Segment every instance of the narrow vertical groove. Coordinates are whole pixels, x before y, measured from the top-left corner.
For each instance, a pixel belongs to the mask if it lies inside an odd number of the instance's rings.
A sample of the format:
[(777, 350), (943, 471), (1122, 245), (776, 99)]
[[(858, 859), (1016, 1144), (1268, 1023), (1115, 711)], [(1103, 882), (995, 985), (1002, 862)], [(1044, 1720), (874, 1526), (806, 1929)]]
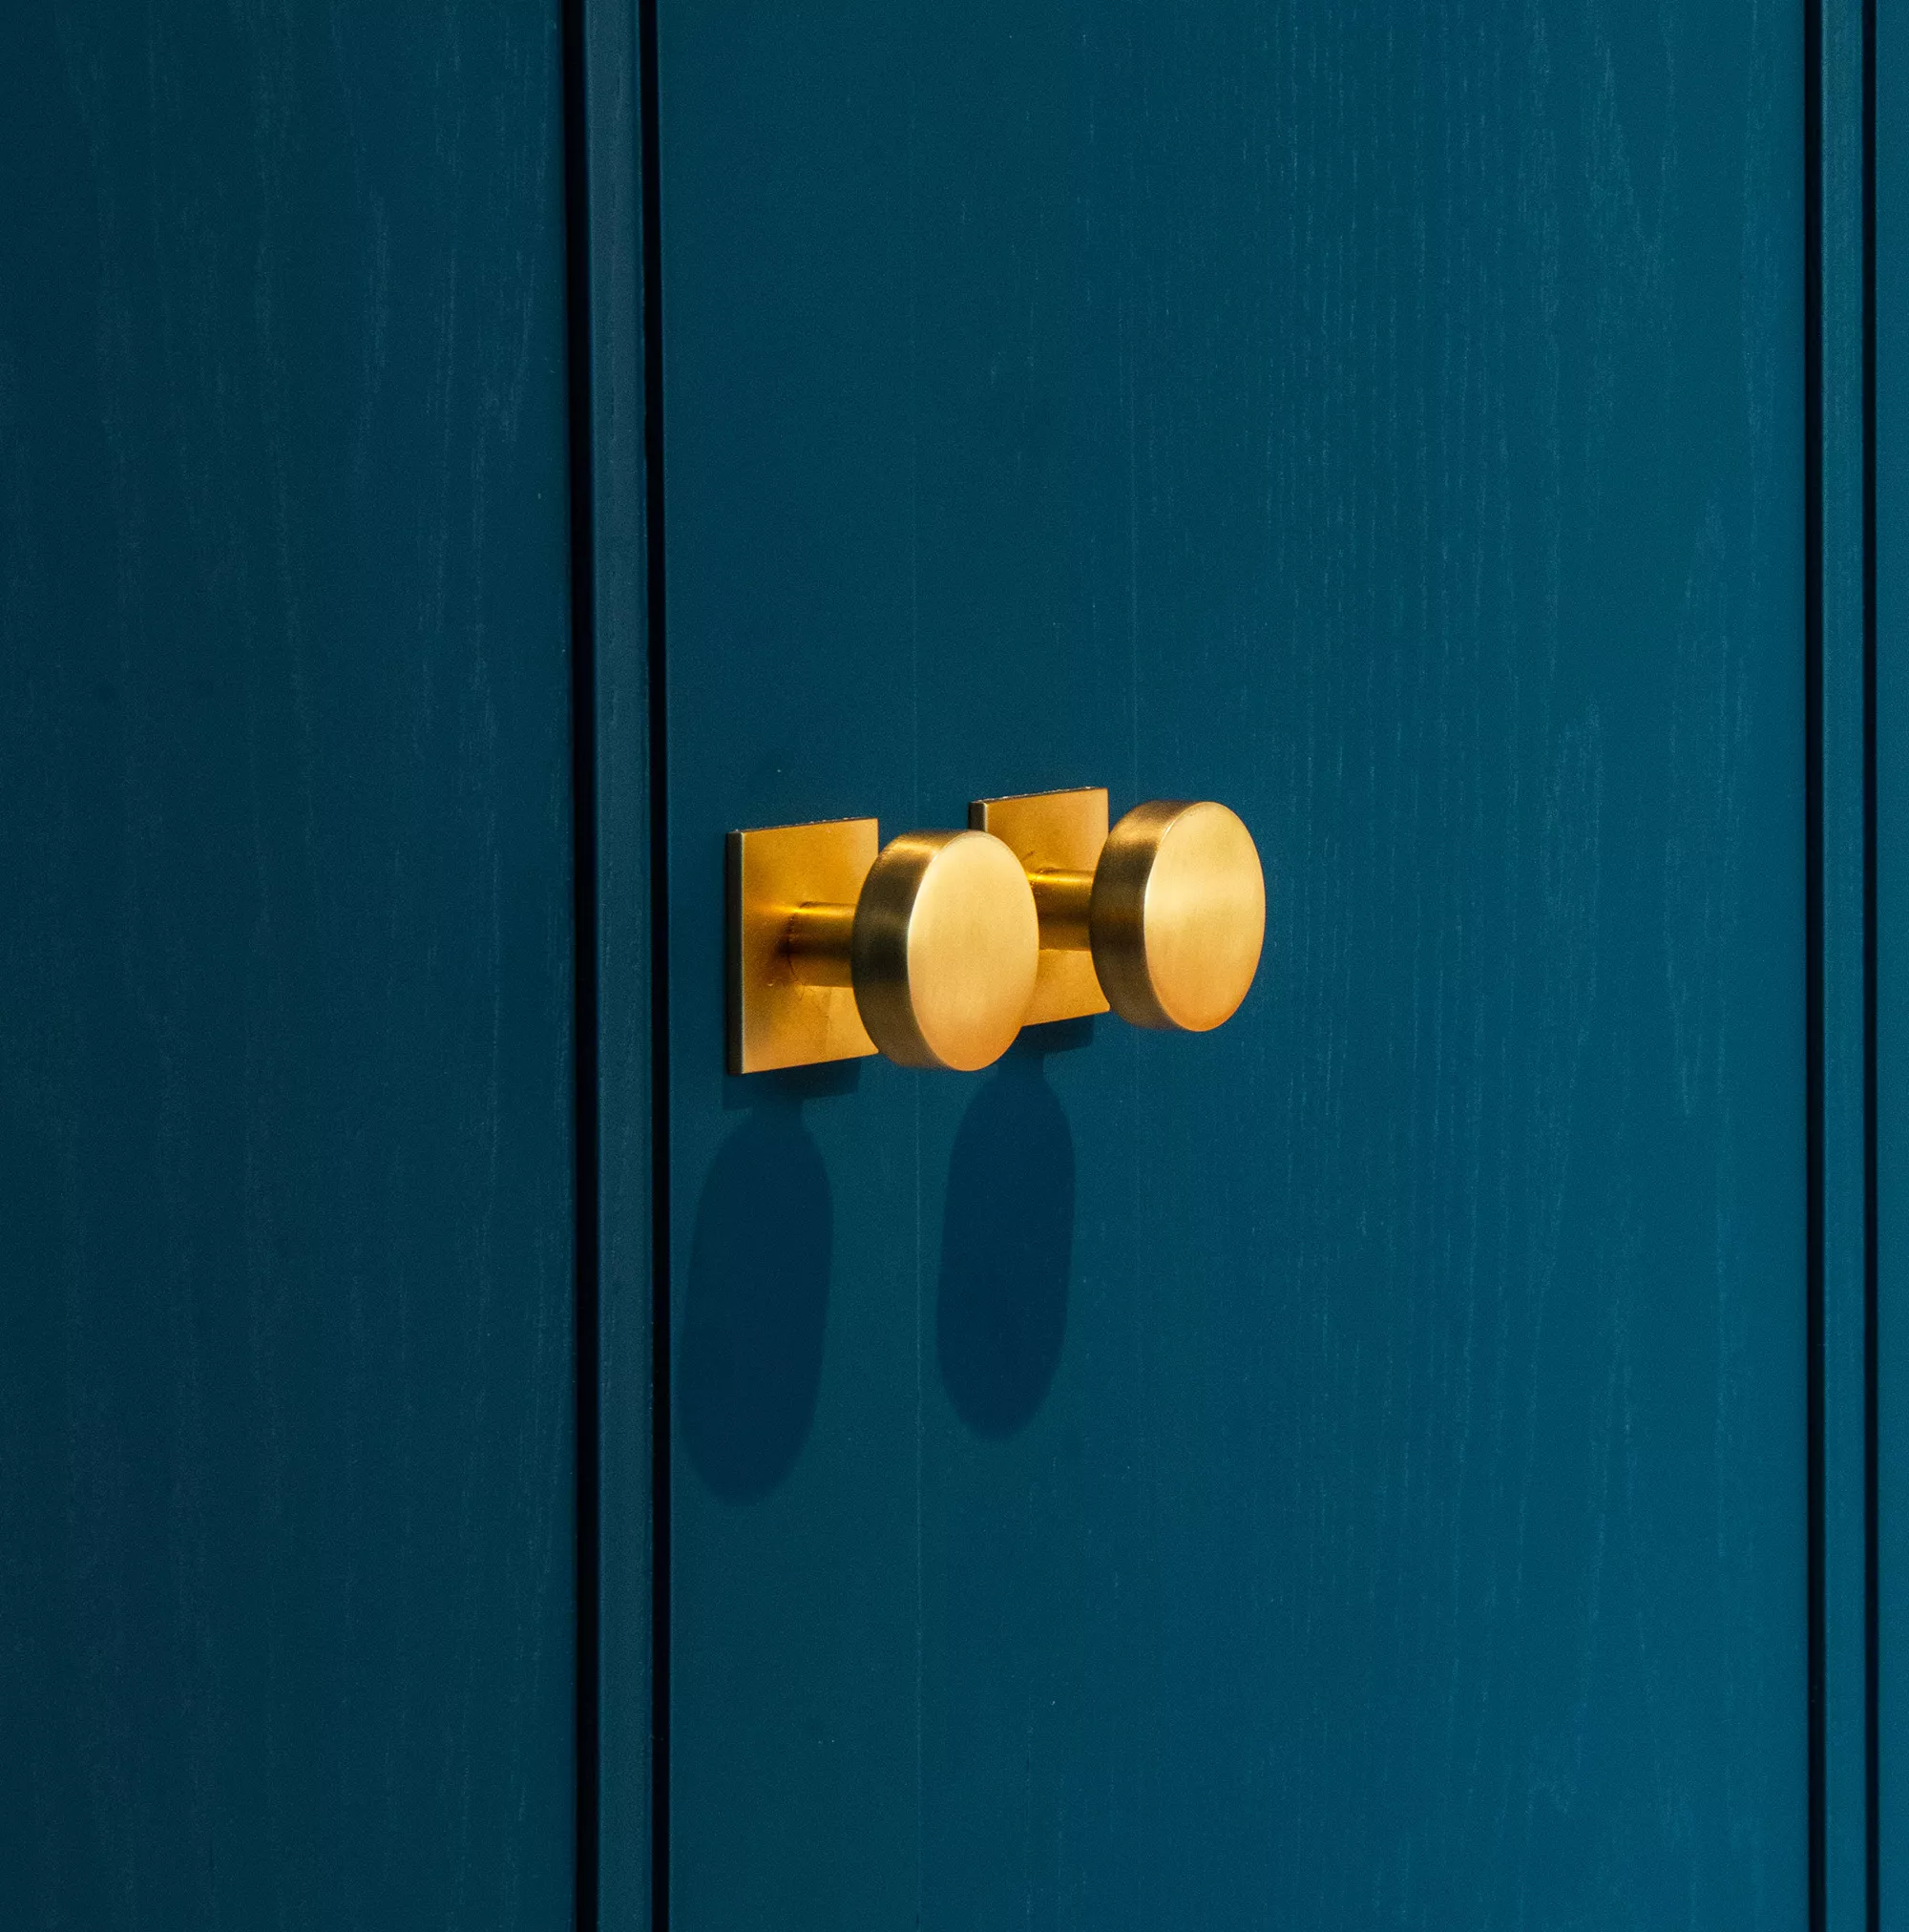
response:
[(1808, 1848), (1809, 1922), (1813, 1932), (1827, 1932), (1827, 1788), (1824, 1330), (1825, 1241), (1823, 756), (1824, 695), (1823, 686), (1822, 235), (1822, 0), (1804, 0), (1804, 233), (1805, 693), (1806, 1294)]
[(575, 1378), (576, 1546), (575, 1822), (576, 1924), (579, 1932), (595, 1932), (598, 1920), (600, 1569), (599, 1521), (599, 1315), (600, 1294), (597, 755), (594, 439), (584, 0), (561, 0), (561, 36), (569, 457), (573, 835), (574, 1028), (576, 1187)]
[(652, 1622), (651, 1714), (651, 1927), (661, 1932), (669, 1922), (670, 1774), (671, 1268), (667, 708), (663, 434), (663, 363), (660, 153), (660, 97), (657, 0), (638, 0), (643, 387), (643, 445), (650, 793), (652, 1270), (651, 1554)]
[(1863, 1241), (1864, 1730), (1866, 1925), (1874, 1932), (1880, 1927), (1878, 1484), (1878, 1231), (1877, 612), (1876, 0), (1862, 0), (1861, 173), (1862, 694), (1862, 895)]

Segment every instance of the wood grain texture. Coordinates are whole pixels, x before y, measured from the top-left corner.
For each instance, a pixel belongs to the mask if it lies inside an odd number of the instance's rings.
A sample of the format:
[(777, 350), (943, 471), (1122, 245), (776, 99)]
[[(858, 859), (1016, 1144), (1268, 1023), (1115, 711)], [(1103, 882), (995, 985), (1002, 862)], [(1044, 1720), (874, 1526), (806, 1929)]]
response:
[(571, 1920), (573, 1675), (571, 886), (559, 74), (556, 9), (17, 9), (0, 39), (0, 1920), (32, 1927), (556, 1926)]
[[(660, 32), (666, 362), (675, 1275), (670, 1885), (681, 1932), (739, 1925), (1801, 1924), (1807, 1904), (1801, 32), (1796, 7), (1417, 6), (1413, 8), (663, 6)], [(1268, 860), (1269, 940), (1259, 985), (1229, 1026), (1197, 1040), (1070, 1026), (975, 1081), (865, 1068), (728, 1082), (721, 1076), (721, 834), (730, 827), (878, 811), (886, 831), (956, 823), (966, 798), (1083, 783), (1234, 805)]]

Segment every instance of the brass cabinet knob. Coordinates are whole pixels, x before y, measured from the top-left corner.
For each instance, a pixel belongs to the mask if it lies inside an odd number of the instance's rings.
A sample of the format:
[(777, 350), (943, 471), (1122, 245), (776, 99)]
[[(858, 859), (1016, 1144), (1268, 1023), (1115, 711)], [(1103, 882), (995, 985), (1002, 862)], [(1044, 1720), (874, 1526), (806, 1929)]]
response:
[(1021, 864), (997, 838), (976, 830), (908, 832), (876, 853), (876, 821), (853, 820), (734, 833), (729, 837), (729, 1066), (737, 1074), (880, 1053), (907, 1066), (975, 1070), (999, 1059), (1022, 1025), (1037, 975), (1040, 933), (1033, 892)]
[[(1204, 1032), (1219, 1025), (1236, 1010), (1252, 983), (1264, 942), (1265, 881), (1253, 839), (1237, 814), (1216, 802), (1152, 801), (1136, 808), (1107, 832), (1105, 791), (1087, 789), (975, 802), (970, 823), (996, 832), (1012, 847), (1028, 871), (1040, 922), (1041, 965), (1029, 1018), (1059, 1018), (1111, 1008), (1136, 1025)], [(1088, 994), (1080, 971), (1090, 956), (1096, 986)]]
[(1235, 1012), (1252, 984), (1263, 946), (1266, 903), (1263, 872), (1252, 837), (1235, 812), (1216, 802), (1151, 801), (1129, 811), (1111, 830), (1093, 878), (1089, 915), (1091, 950), (1098, 976), (1114, 1010), (1140, 1026), (1203, 1031), (1218, 1026)]

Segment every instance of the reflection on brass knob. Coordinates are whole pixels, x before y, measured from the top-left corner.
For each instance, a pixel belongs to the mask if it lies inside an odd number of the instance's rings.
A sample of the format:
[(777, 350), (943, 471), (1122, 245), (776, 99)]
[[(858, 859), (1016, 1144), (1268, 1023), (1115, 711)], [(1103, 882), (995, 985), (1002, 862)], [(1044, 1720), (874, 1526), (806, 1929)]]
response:
[(1094, 875), (1090, 908), (1091, 948), (1098, 976), (1114, 1010), (1140, 1026), (1203, 1031), (1217, 1027), (1235, 1012), (1251, 985), (1262, 950), (1265, 921), (1265, 883), (1255, 845), (1242, 821), (1227, 807), (1211, 802), (1153, 801), (1133, 808), (1112, 829)]
[(906, 834), (885, 849), (871, 871), (856, 908), (852, 934), (853, 987), (863, 1021), (881, 1051), (905, 1065), (974, 1070), (989, 1065), (1005, 1052), (1023, 1023), (1038, 967), (1038, 923), (1032, 892), (1018, 861), (997, 838), (970, 830)]
[(854, 1057), (879, 1050), (903, 1065), (975, 1070), (1003, 1054), (1023, 1022), (1036, 976), (1039, 939), (1033, 893), (1019, 862), (996, 838), (974, 830), (905, 833), (877, 854), (875, 821), (856, 820), (734, 833), (729, 838), (729, 1066), (736, 1074)]
[[(1062, 1018), (1112, 1008), (1134, 1024), (1202, 1032), (1219, 1025), (1236, 1010), (1252, 983), (1264, 940), (1265, 882), (1253, 840), (1237, 815), (1215, 802), (1153, 801), (1136, 808), (1107, 832), (1106, 794), (1098, 788), (976, 802), (970, 823), (996, 832), (1014, 850), (1028, 871), (1038, 912), (1042, 953), (1031, 1019)], [(1090, 995), (1081, 973), (1090, 955), (1095, 984)]]

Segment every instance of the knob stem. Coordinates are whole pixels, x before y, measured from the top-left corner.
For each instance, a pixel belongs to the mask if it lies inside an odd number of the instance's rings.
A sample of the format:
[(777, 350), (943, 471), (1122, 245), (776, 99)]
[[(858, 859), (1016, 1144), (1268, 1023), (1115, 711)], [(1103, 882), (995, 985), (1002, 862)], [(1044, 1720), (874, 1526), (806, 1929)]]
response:
[(822, 987), (848, 987), (853, 984), (852, 939), (856, 910), (854, 905), (806, 903), (791, 913), (782, 947), (793, 977), (799, 984)]
[(1094, 884), (1094, 872), (1043, 867), (1029, 872), (1039, 923), (1040, 949), (1055, 952), (1086, 951), (1091, 947), (1090, 910)]

